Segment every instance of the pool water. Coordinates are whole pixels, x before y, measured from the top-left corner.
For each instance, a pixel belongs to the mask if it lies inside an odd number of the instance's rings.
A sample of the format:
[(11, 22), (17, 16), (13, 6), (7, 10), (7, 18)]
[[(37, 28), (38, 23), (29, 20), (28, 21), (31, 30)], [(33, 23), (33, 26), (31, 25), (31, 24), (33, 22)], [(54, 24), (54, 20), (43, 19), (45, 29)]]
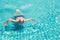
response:
[[(0, 0), (0, 40), (60, 40), (60, 0)], [(14, 13), (15, 13), (16, 8), (17, 9), (20, 9), (22, 12), (23, 13), (25, 14), (25, 18), (34, 18), (37, 22), (37, 24), (35, 24), (31, 21), (27, 22), (22, 25), (19, 26), (18, 24), (15, 24), (15, 27), (13, 24), (15, 23), (10, 22), (8, 25), (9, 26), (4, 26), (3, 24), (8, 18), (12, 18)]]

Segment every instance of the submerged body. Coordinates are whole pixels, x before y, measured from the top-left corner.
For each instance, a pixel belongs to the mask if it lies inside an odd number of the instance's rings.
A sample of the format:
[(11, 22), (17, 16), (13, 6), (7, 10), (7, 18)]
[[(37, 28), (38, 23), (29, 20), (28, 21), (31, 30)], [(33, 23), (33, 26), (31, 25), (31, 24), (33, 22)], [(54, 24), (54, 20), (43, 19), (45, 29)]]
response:
[(24, 19), (23, 17), (17, 17), (16, 21), (22, 24), (23, 24), (25, 20)]
[(18, 15), (16, 14), (20, 12), (21, 14), (20, 10), (17, 9), (15, 14), (14, 15), (15, 20), (11, 18), (10, 18), (3, 24), (7, 25), (9, 21), (10, 22), (17, 22), (21, 24), (23, 24), (23, 23), (28, 21), (31, 20), (35, 23), (37, 22), (31, 18), (26, 19), (24, 18), (24, 14)]

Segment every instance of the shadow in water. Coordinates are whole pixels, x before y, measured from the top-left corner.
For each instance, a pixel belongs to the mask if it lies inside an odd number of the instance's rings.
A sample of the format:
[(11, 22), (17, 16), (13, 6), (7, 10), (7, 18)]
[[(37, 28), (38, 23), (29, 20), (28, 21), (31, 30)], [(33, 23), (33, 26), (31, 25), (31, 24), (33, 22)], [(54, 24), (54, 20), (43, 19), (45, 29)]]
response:
[(18, 23), (13, 23), (14, 27), (9, 25), (5, 26), (5, 30), (8, 31), (10, 30), (15, 31), (22, 31), (24, 28), (24, 26)]
[(24, 27), (24, 26), (18, 23), (14, 23), (13, 25), (16, 27), (14, 27), (14, 31), (20, 30), (19, 31), (23, 29)]

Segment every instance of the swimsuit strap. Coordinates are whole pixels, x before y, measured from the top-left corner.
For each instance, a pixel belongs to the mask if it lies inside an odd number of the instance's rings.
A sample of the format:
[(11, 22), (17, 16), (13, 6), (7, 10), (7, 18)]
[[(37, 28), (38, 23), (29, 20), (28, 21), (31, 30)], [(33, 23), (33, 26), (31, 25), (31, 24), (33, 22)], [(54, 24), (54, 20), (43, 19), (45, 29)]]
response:
[(22, 15), (17, 15), (19, 16), (14, 16), (15, 18), (20, 17), (25, 17)]

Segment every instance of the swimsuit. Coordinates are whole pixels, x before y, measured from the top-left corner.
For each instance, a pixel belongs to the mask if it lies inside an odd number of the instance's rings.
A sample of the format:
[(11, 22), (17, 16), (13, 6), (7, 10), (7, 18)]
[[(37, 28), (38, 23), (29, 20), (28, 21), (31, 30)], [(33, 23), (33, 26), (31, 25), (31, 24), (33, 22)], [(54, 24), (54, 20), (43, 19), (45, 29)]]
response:
[[(22, 15), (16, 15), (18, 16), (14, 16), (14, 20), (15, 19), (19, 17), (25, 17)], [(19, 22), (17, 23), (22, 23), (19, 19)], [(24, 24), (24, 19), (23, 22)]]
[(22, 15), (17, 15), (19, 16), (14, 16), (14, 18), (21, 17), (25, 17)]
[(23, 17), (24, 19), (24, 16), (22, 15), (18, 15), (11, 18), (16, 20), (17, 17)]

